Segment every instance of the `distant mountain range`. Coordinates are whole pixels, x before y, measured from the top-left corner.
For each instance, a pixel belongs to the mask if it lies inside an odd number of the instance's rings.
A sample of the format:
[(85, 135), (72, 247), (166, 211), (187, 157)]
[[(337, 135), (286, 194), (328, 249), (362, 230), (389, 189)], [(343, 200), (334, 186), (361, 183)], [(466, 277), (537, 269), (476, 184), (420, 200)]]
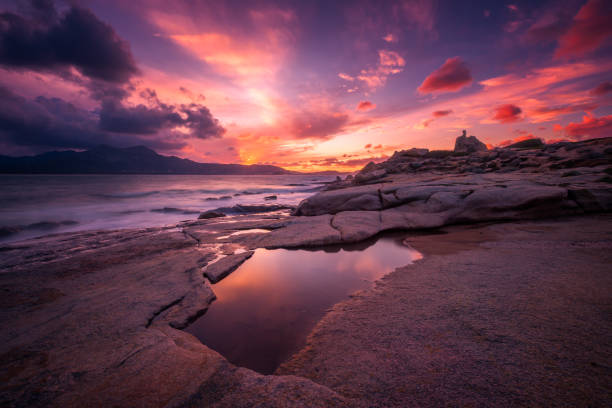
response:
[(301, 174), (271, 165), (250, 165), (207, 163), (201, 163), (173, 156), (163, 156), (144, 146), (139, 146), (124, 148), (118, 148), (102, 145), (86, 151), (53, 151), (34, 156), (14, 157), (0, 155), (0, 173), (71, 174), (195, 174), (222, 175), (270, 175)]

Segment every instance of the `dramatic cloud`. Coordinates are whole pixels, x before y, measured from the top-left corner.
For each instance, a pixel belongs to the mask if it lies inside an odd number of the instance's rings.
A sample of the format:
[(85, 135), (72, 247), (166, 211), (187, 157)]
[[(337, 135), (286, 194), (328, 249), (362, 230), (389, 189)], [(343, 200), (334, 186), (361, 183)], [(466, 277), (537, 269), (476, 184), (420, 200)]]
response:
[(61, 148), (88, 148), (103, 144), (108, 144), (126, 146), (145, 144), (152, 148), (173, 150), (183, 147), (186, 143), (173, 138), (144, 138), (134, 135), (117, 135), (103, 131), (99, 128), (98, 117), (91, 112), (77, 107), (59, 98), (48, 98), (40, 96), (32, 100), (27, 99), (5, 88), (0, 87), (0, 141), (16, 146), (27, 147), (32, 154), (47, 150)]
[(191, 104), (174, 106), (158, 102), (152, 106), (139, 105), (132, 107), (124, 105), (122, 101), (109, 99), (103, 102), (99, 113), (79, 108), (63, 99), (40, 96), (32, 100), (23, 97), (5, 88), (0, 87), (0, 140), (13, 145), (29, 147), (32, 153), (51, 148), (88, 148), (102, 144), (108, 144), (126, 146), (143, 144), (156, 149), (175, 150), (185, 146), (185, 139), (191, 137), (202, 139), (221, 136), (225, 131), (203, 105)]
[(595, 89), (591, 90), (591, 94), (597, 96), (601, 96), (606, 94), (612, 91), (612, 82), (607, 81), (609, 82), (600, 83)]
[(72, 7), (60, 18), (50, 2), (38, 1), (33, 4), (30, 18), (8, 12), (0, 12), (0, 64), (5, 67), (15, 69), (28, 69), (45, 71), (58, 70), (68, 73), (68, 69), (72, 67), (88, 78), (120, 83), (128, 81), (138, 70), (134, 61), (128, 44), (121, 39), (110, 26), (101, 21), (87, 9)]
[(212, 137), (220, 137), (225, 133), (224, 129), (205, 106), (194, 103), (175, 106), (159, 102), (153, 92), (154, 100), (153, 106), (138, 105), (133, 107), (126, 107), (120, 101), (108, 100), (103, 102), (100, 114), (100, 129), (120, 133), (145, 134), (153, 134), (165, 129), (183, 128), (188, 130), (188, 136), (204, 139)]
[(502, 123), (509, 123), (517, 121), (520, 119), (520, 115), (523, 111), (518, 106), (511, 104), (505, 104), (498, 106), (495, 110), (495, 114), (493, 117), (493, 119)]
[(571, 122), (563, 128), (569, 137), (578, 140), (589, 137), (593, 138), (608, 137), (612, 134), (612, 115), (603, 116), (598, 118), (593, 115), (584, 115), (582, 122), (576, 123)]
[(568, 57), (581, 56), (596, 49), (607, 39), (612, 35), (612, 3), (608, 0), (589, 0), (586, 4), (582, 6), (574, 18), (572, 26), (569, 29), (559, 40), (559, 45), (555, 53), (555, 57)]
[(361, 101), (357, 106), (357, 110), (362, 111), (368, 111), (376, 108), (376, 104), (373, 103), (369, 101)]
[(420, 93), (425, 94), (437, 92), (455, 92), (468, 85), (472, 82), (472, 77), (469, 69), (465, 63), (458, 57), (454, 57), (446, 60), (444, 64), (438, 69), (431, 73), (423, 82), (418, 89)]

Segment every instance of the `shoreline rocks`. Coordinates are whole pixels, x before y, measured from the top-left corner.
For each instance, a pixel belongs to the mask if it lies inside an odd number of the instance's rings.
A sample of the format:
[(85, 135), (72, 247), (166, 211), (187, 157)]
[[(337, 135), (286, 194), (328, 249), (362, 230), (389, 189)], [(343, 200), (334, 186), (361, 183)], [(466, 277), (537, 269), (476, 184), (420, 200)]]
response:
[[(300, 203), (291, 217), (283, 212), (285, 205), (232, 208), (225, 214), (220, 208), (199, 219), (169, 227), (66, 233), (2, 245), (0, 251), (3, 330), (0, 334), (0, 368), (4, 374), (0, 402), (8, 406), (251, 406), (259, 404), (282, 405), (290, 402), (310, 406), (361, 406), (361, 402), (306, 379), (293, 376), (265, 376), (233, 365), (180, 329), (204, 313), (215, 298), (213, 285), (251, 256), (256, 248), (285, 248), (357, 242), (391, 229), (420, 230), (456, 224), (545, 218), (612, 211), (612, 138), (573, 143), (476, 151), (472, 153), (415, 149), (397, 153), (385, 163), (371, 164), (352, 179), (338, 181)], [(246, 230), (260, 230), (252, 233), (235, 233)], [(277, 214), (257, 215), (267, 211)]]

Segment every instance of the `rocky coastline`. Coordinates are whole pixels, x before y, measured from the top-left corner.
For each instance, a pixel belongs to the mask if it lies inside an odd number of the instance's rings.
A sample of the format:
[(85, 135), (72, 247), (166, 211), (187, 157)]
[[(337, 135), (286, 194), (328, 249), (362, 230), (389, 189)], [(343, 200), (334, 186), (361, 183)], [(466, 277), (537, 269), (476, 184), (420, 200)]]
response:
[[(491, 357), (511, 350), (516, 331), (531, 324), (512, 326), (491, 321), (504, 303), (496, 300), (514, 292), (524, 294), (540, 319), (558, 319), (571, 308), (558, 307), (547, 317), (544, 305), (531, 299), (538, 294), (524, 289), (518, 279), (506, 287), (502, 275), (494, 274), (481, 280), (482, 284), (507, 288), (475, 293), (483, 268), (494, 268), (535, 280), (540, 267), (549, 279), (554, 279), (554, 233), (564, 234), (558, 248), (588, 258), (571, 261), (573, 280), (585, 267), (593, 269), (578, 293), (556, 282), (546, 294), (573, 298), (581, 307), (572, 319), (584, 318), (598, 342), (591, 347), (599, 356), (608, 354), (612, 329), (609, 324), (611, 278), (604, 272), (610, 260), (612, 193), (612, 138), (546, 145), (534, 139), (491, 151), (474, 137), (459, 136), (454, 151), (407, 150), (395, 153), (387, 162), (369, 164), (354, 176), (339, 180), (300, 203), (291, 213), (284, 207), (264, 213), (229, 215), (213, 211), (214, 215), (168, 227), (58, 234), (0, 246), (0, 286), (2, 290), (0, 370), (2, 378), (0, 397), (3, 406), (222, 406), (387, 406), (426, 405), (429, 384), (420, 389), (398, 383), (396, 377), (412, 378), (406, 370), (440, 370), (428, 377), (441, 388), (445, 378), (453, 380), (430, 401), (432, 405), (462, 403), (487, 405), (486, 394), (504, 379), (500, 376), (490, 385), (484, 380), (462, 387), (454, 373), (466, 369), (477, 379), (480, 366), (492, 367), (489, 360), (473, 363), (478, 350), (452, 352), (453, 347), (474, 347), (464, 339), (475, 334), (462, 326), (455, 344), (450, 338), (430, 360), (423, 356), (418, 336), (432, 340), (437, 330), (414, 332), (409, 328), (410, 318), (439, 329), (460, 311), (443, 311), (458, 305), (435, 300), (435, 313), (414, 314), (422, 304), (411, 303), (445, 296), (442, 272), (447, 270), (452, 296), (473, 296), (466, 301), (472, 308), (487, 302), (496, 305), (485, 313), (466, 313)], [(233, 365), (182, 329), (201, 316), (215, 299), (214, 285), (246, 261), (257, 248), (286, 248), (358, 242), (388, 230), (415, 231), (415, 245), (426, 254), (425, 260), (393, 273), (369, 293), (336, 306), (311, 335), (308, 346), (278, 370), (278, 375), (266, 376)], [(579, 394), (595, 407), (610, 394), (610, 362), (599, 358), (579, 386), (597, 385), (598, 395)], [(444, 253), (434, 239), (419, 238), (423, 232), (440, 229), (449, 235), (448, 249), (461, 246), (461, 255)], [(522, 253), (513, 245), (529, 239), (532, 246), (520, 248), (529, 257), (514, 268), (504, 267)], [(463, 364), (444, 378), (442, 356), (450, 361), (460, 354)], [(532, 378), (533, 387), (517, 396), (519, 405), (534, 399), (538, 378)], [(578, 334), (561, 354), (570, 359), (581, 338)], [(478, 240), (457, 230), (474, 227), (486, 237)], [(429, 286), (419, 269), (430, 271), (439, 284)], [(408, 291), (407, 275), (418, 275), (418, 285)], [(510, 370), (513, 383), (528, 365)], [(542, 232), (543, 242), (525, 232), (525, 228)], [(588, 293), (594, 294), (599, 306), (587, 306)], [(375, 373), (365, 376), (369, 362), (376, 361)], [(570, 371), (555, 367), (559, 376), (580, 369), (573, 366)], [(494, 400), (501, 404), (513, 404), (505, 395)], [(468, 280), (459, 279), (453, 258)], [(567, 391), (568, 401), (579, 402), (575, 393)], [(542, 257), (537, 259), (538, 244), (544, 242)], [(503, 342), (507, 347), (489, 347), (491, 342)], [(403, 327), (404, 333), (393, 332), (393, 327)], [(545, 383), (544, 392), (557, 385)], [(536, 341), (530, 347), (545, 347)], [(367, 338), (378, 338), (374, 346)], [(541, 338), (561, 347), (548, 337)], [(521, 275), (527, 267), (531, 275)], [(394, 318), (384, 316), (386, 309)]]

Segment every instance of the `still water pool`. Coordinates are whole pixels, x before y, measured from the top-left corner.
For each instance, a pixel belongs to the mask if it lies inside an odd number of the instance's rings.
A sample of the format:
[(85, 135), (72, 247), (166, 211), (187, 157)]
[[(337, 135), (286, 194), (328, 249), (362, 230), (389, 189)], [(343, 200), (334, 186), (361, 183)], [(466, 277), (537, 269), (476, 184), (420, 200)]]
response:
[(212, 287), (217, 297), (205, 314), (186, 329), (201, 340), (204, 344), (222, 354), (232, 363), (269, 375), (284, 361), (304, 346), (308, 334), (331, 306), (345, 299), (353, 292), (373, 286), (373, 282), (397, 268), (408, 264), (422, 257), (419, 252), (402, 244), (405, 234), (392, 234), (358, 244), (339, 246), (332, 246), (321, 249), (274, 250), (258, 249), (252, 258), (227, 277)]

